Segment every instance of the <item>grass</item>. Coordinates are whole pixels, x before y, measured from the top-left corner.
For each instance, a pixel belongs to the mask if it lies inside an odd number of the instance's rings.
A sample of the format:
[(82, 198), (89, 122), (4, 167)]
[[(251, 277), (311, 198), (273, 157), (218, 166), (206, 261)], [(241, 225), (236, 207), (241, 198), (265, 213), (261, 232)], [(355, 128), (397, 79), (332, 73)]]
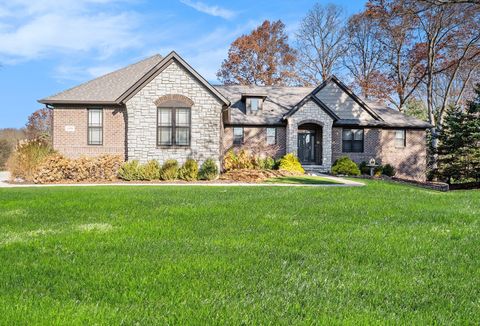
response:
[(266, 183), (289, 184), (305, 184), (310, 185), (308, 184), (318, 185), (341, 184), (341, 182), (337, 182), (331, 179), (326, 178), (317, 176), (309, 176), (305, 175), (303, 176), (289, 176), (272, 178), (266, 181)]
[(273, 324), (480, 324), (480, 191), (443, 193), (378, 181), (365, 181), (368, 186), (347, 188), (257, 187), (68, 187), (0, 189), (0, 325), (24, 324)]

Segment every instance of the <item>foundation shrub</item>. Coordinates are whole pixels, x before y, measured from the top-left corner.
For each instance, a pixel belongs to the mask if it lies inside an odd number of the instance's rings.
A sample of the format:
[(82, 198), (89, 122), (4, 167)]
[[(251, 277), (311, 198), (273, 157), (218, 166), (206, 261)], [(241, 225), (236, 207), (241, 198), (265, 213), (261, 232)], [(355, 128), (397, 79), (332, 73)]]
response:
[(185, 162), (180, 169), (178, 173), (178, 175), (179, 179), (187, 181), (193, 181), (198, 180), (198, 175), (199, 169), (197, 161), (193, 159), (189, 158)]
[(281, 158), (279, 166), (279, 170), (286, 171), (297, 174), (304, 174), (305, 172), (298, 158), (292, 153), (290, 153), (285, 155), (285, 156)]
[(333, 166), (332, 167), (332, 174), (337, 175), (349, 175), (356, 176), (360, 175), (360, 170), (356, 163), (352, 161), (349, 157), (345, 156), (340, 158), (335, 161)]
[(275, 167), (276, 162), (275, 161), (272, 157), (268, 157), (264, 158), (258, 158), (257, 161), (258, 168), (262, 170), (273, 170)]
[(166, 181), (172, 181), (177, 179), (178, 175), (179, 167), (178, 162), (177, 160), (169, 159), (171, 160), (166, 160), (162, 166), (162, 168), (160, 174), (160, 179)]
[(40, 183), (62, 182), (69, 181), (74, 182), (91, 181), (95, 182), (102, 181), (112, 181), (116, 179), (119, 170), (123, 161), (120, 156), (110, 155), (105, 155), (97, 157), (87, 158), (70, 159), (58, 154), (53, 154), (49, 156), (38, 166), (33, 175), (33, 182)]
[(370, 169), (367, 165), (367, 162), (363, 161), (358, 165), (359, 171), (360, 169), (361, 174), (365, 175), (369, 175), (370, 173)]
[(118, 172), (118, 177), (123, 180), (128, 181), (139, 180), (140, 178), (140, 165), (138, 161), (137, 160), (133, 160), (131, 161), (125, 162), (120, 168)]
[(255, 159), (248, 151), (244, 149), (242, 149), (238, 152), (237, 159), (237, 164), (236, 169), (253, 169), (255, 166), (254, 161), (255, 163)]
[(202, 180), (213, 180), (217, 178), (219, 174), (218, 167), (216, 163), (213, 159), (209, 158), (203, 163), (199, 171), (199, 178)]
[(236, 154), (234, 150), (232, 149), (230, 149), (225, 155), (223, 161), (223, 167), (226, 172), (231, 171), (237, 169), (238, 163), (238, 159)]
[(391, 177), (395, 176), (396, 172), (396, 169), (390, 164), (386, 164), (383, 168), (383, 174), (387, 176)]
[(154, 180), (158, 180), (160, 179), (161, 169), (160, 165), (157, 160), (151, 160), (146, 163), (147, 164), (141, 165), (139, 167), (139, 172), (138, 174), (139, 180), (149, 181)]

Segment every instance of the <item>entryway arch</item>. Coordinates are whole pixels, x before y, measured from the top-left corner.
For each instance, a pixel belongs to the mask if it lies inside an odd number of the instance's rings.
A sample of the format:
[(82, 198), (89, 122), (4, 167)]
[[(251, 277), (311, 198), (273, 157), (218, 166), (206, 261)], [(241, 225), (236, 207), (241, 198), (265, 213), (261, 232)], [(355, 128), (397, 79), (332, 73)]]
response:
[(298, 125), (297, 145), (297, 149), (298, 155), (300, 162), (304, 165), (322, 165), (322, 153), (323, 135), (322, 124), (317, 122), (309, 121), (305, 121)]

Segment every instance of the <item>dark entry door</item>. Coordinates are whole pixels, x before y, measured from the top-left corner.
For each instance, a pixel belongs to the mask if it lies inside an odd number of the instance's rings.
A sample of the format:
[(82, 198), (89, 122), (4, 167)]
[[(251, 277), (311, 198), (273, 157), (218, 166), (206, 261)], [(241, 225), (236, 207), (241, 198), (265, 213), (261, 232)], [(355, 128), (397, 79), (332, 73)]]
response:
[(315, 141), (316, 135), (314, 130), (299, 130), (298, 135), (298, 156), (301, 163), (308, 164), (315, 164), (316, 161), (315, 156)]

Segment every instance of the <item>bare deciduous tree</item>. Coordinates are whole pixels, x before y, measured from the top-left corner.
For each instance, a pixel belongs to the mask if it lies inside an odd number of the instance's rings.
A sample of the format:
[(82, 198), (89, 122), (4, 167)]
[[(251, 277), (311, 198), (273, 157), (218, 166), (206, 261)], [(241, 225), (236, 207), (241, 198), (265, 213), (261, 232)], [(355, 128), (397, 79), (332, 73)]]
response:
[(354, 78), (354, 86), (359, 89), (362, 96), (368, 99), (372, 97), (377, 98), (388, 96), (385, 85), (378, 87), (377, 82), (381, 77), (382, 73), (380, 70), (383, 65), (382, 59), (384, 54), (385, 48), (378, 40), (379, 32), (375, 23), (364, 13), (360, 13), (353, 16), (349, 19), (347, 27), (347, 49), (344, 61), (346, 67)]
[(331, 4), (324, 6), (317, 3), (307, 14), (302, 21), (299, 29), (296, 35), (297, 39), (297, 47), (299, 54), (299, 66), (298, 70), (304, 84), (317, 85), (335, 72), (339, 66), (346, 50), (346, 31), (345, 27), (346, 21), (343, 9), (341, 7)]
[(423, 74), (421, 62), (424, 57), (415, 40), (415, 33), (417, 25), (414, 15), (407, 11), (403, 0), (370, 0), (367, 4), (366, 14), (373, 23), (377, 25), (378, 35), (377, 40), (383, 47), (383, 51), (384, 74), (379, 76), (387, 81), (386, 86), (392, 91), (390, 95), (385, 96), (398, 110), (403, 111), (405, 105), (410, 98), (414, 96), (416, 90), (422, 80)]
[(429, 4), (438, 5), (442, 5), (461, 4), (476, 4), (480, 5), (480, 0), (419, 0), (421, 1)]

